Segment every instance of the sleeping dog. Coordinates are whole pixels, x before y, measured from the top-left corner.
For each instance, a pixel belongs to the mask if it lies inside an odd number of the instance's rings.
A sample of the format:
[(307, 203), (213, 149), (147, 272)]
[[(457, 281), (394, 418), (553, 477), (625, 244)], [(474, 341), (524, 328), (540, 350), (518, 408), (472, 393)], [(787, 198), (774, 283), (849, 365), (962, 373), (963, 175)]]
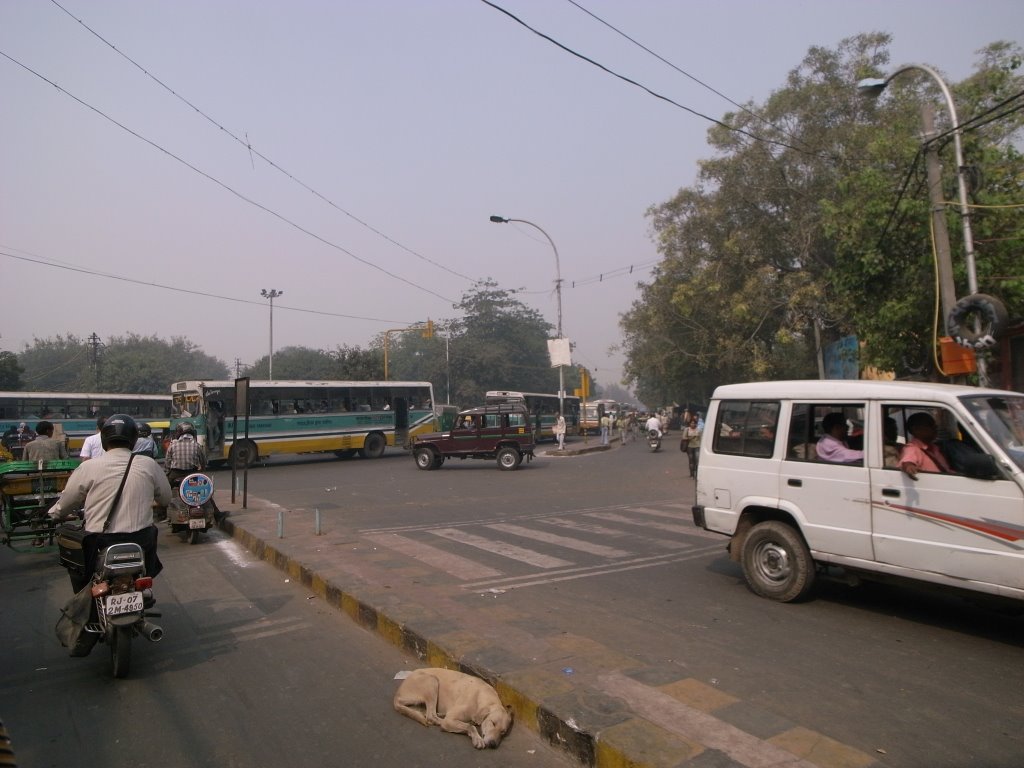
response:
[(424, 668), (413, 671), (399, 686), (393, 701), (396, 710), (425, 726), (437, 724), (446, 732), (468, 734), (475, 748), (498, 747), (503, 737), (511, 728), (513, 720), (512, 709), (503, 707), (494, 688), (481, 679), (456, 671), (440, 668)]

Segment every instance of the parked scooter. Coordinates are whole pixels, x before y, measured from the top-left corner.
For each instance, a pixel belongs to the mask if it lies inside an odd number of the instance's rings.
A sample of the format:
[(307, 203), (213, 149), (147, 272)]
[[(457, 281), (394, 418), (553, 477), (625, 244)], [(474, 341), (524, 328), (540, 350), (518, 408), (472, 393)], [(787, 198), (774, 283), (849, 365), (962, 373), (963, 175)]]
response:
[(662, 437), (657, 430), (652, 429), (648, 431), (648, 444), (651, 451), (656, 452), (660, 450)]
[(186, 476), (179, 481), (172, 481), (172, 489), (176, 491), (176, 496), (167, 509), (167, 519), (173, 533), (184, 533), (191, 544), (198, 543), (200, 534), (209, 530), (215, 526), (218, 517), (216, 505), (213, 500), (214, 486), (212, 479), (208, 475), (196, 472)]
[(131, 646), (133, 637), (138, 634), (152, 642), (160, 641), (164, 631), (147, 619), (161, 615), (150, 611), (155, 602), (152, 591), (153, 577), (146, 574), (144, 548), (138, 543), (126, 541), (107, 543), (123, 534), (95, 534), (99, 548), (96, 557), (96, 568), (90, 579), (86, 573), (83, 539), (86, 535), (80, 524), (64, 524), (57, 529), (61, 565), (67, 568), (73, 585), (78, 591), (58, 625), (58, 633), (65, 642), (63, 631), (70, 631), (71, 626), (77, 624), (78, 630), (71, 634), (67, 643), (73, 656), (87, 656), (98, 640), (110, 648), (113, 676), (120, 679), (128, 675), (131, 661)]

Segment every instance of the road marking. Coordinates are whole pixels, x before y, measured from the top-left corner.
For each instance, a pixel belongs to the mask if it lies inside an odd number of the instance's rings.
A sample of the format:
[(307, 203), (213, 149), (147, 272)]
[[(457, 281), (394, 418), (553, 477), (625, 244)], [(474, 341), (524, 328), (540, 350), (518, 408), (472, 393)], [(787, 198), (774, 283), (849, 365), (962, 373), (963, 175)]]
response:
[(699, 530), (690, 525), (688, 526), (656, 522), (636, 519), (613, 513), (596, 512), (592, 513), (587, 513), (587, 516), (607, 521), (620, 523), (669, 532), (690, 535), (698, 534)]
[(473, 547), (540, 568), (546, 569), (572, 566), (572, 562), (553, 557), (531, 550), (469, 534), (455, 528), (430, 529), (431, 534)]
[(604, 536), (612, 538), (626, 538), (641, 539), (646, 545), (667, 549), (674, 551), (691, 547), (691, 544), (662, 538), (654, 539), (642, 536), (636, 533), (607, 527), (584, 521), (576, 521), (558, 517), (540, 519), (541, 523)]
[(737, 764), (749, 768), (817, 768), (814, 764), (804, 760), (784, 749), (750, 734), (709, 714), (689, 706), (667, 694), (636, 681), (618, 671), (597, 676), (597, 684), (607, 695), (624, 700), (634, 712), (660, 727), (689, 741), (693, 741), (722, 752)]
[(493, 587), (500, 587), (510, 589), (518, 589), (621, 572), (661, 566), (696, 559), (721, 552), (721, 547), (715, 546), (678, 554), (665, 554), (652, 557), (593, 566), (583, 567), (539, 574), (530, 574), (493, 581), (464, 584), (461, 588), (471, 591)]
[(395, 534), (376, 534), (365, 537), (378, 545), (394, 550), (463, 580), (495, 578), (504, 575), (501, 571), (493, 569), (461, 556), (446, 552), (436, 547)]
[(620, 558), (632, 556), (630, 552), (574, 538), (539, 531), (512, 524), (497, 523), (486, 526), (487, 528), (546, 543), (599, 556), (611, 558)]

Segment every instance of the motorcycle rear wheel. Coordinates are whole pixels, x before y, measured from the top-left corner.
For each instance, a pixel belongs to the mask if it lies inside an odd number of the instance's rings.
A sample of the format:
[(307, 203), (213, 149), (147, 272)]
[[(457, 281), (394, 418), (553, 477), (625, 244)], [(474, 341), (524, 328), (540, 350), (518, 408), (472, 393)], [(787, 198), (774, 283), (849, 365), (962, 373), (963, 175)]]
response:
[(125, 678), (129, 672), (131, 661), (132, 626), (115, 626), (109, 637), (113, 676), (118, 679)]
[(200, 529), (191, 529), (189, 533), (189, 542), (192, 546), (199, 542), (200, 534)]

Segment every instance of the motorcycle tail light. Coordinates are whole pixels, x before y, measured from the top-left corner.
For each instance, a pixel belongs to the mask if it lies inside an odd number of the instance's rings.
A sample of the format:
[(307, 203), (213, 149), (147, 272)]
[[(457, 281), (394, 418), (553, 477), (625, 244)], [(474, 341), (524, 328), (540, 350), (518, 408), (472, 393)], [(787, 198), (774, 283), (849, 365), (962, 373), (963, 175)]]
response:
[(146, 576), (142, 577), (136, 578), (135, 583), (135, 588), (138, 590), (151, 589), (153, 584), (153, 578)]
[(93, 584), (91, 588), (91, 593), (94, 598), (100, 597), (106, 594), (110, 591), (110, 586), (108, 582), (104, 581)]

